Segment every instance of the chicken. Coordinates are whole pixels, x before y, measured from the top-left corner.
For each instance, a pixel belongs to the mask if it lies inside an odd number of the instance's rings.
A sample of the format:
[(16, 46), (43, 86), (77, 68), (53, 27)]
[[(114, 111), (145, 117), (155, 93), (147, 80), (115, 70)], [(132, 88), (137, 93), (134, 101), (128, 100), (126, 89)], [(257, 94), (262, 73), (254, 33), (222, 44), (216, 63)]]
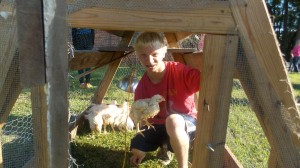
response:
[(134, 124), (132, 120), (129, 116), (128, 111), (128, 104), (125, 100), (125, 102), (123, 102), (123, 104), (121, 108), (122, 109), (122, 113), (115, 118), (115, 120), (114, 125), (117, 126), (120, 131), (124, 132), (125, 129), (131, 131), (133, 130), (134, 126)]
[(123, 131), (124, 129), (131, 130), (133, 129), (134, 125), (133, 121), (128, 117), (128, 103), (124, 102), (122, 107), (118, 107), (116, 101), (111, 102), (113, 103), (107, 105), (105, 104), (93, 104), (92, 106), (87, 113), (86, 117), (89, 121), (91, 131), (97, 131), (101, 133), (103, 126), (103, 133), (107, 133), (106, 127), (109, 125), (111, 126), (113, 132), (115, 132), (114, 126), (117, 126), (119, 130)]
[(91, 131), (97, 131), (101, 133), (103, 128), (104, 133), (108, 133), (107, 132), (106, 128), (109, 124), (114, 132), (114, 122), (116, 117), (120, 114), (121, 114), (121, 110), (115, 105), (116, 103), (117, 102), (112, 102), (114, 103), (108, 105), (104, 104), (93, 104), (91, 108), (88, 111), (86, 117), (88, 119)]
[(118, 108), (116, 104), (116, 102), (113, 103), (108, 105), (108, 109), (101, 112), (102, 113), (103, 125), (104, 133), (107, 133), (106, 128), (107, 125), (110, 125), (112, 129), (113, 132), (115, 132), (114, 127), (115, 120), (117, 116), (121, 115), (122, 111), (122, 109)]
[(85, 118), (89, 121), (89, 125), (92, 132), (96, 131), (101, 133), (102, 129), (103, 121), (102, 114), (100, 113), (103, 109), (104, 110), (108, 108), (108, 106), (104, 104), (95, 105), (97, 104), (92, 104), (92, 107), (88, 110), (86, 116), (85, 114)]
[(152, 118), (159, 113), (160, 109), (159, 104), (160, 102), (165, 101), (164, 97), (158, 94), (157, 94), (153, 96), (154, 97), (144, 99), (140, 99), (134, 102), (133, 103), (131, 107), (131, 113), (133, 117), (135, 122), (137, 123), (136, 126), (137, 132), (140, 132), (139, 127), (139, 123), (142, 121), (144, 121), (146, 126), (150, 127), (154, 127), (147, 121), (148, 118)]

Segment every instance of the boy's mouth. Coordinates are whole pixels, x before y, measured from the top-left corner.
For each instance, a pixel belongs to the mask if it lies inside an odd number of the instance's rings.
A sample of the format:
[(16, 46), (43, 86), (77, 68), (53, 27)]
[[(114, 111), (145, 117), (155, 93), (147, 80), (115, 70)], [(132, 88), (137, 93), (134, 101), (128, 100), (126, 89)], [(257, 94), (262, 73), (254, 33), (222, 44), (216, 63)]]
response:
[(153, 65), (148, 65), (145, 67), (149, 68), (153, 68), (155, 66)]

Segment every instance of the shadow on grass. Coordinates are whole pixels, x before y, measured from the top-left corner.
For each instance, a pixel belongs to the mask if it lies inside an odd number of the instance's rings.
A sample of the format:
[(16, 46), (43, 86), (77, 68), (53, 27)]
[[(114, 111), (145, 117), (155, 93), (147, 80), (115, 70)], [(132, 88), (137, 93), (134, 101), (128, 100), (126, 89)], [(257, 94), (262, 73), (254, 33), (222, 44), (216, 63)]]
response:
[[(98, 146), (94, 146), (93, 144), (83, 144), (85, 145), (79, 144), (71, 143), (71, 150), (72, 156), (75, 160), (76, 158), (76, 162), (80, 167), (89, 168), (120, 168), (124, 165), (123, 164), (125, 153), (123, 150), (115, 150)], [(127, 152), (126, 155), (125, 166), (123, 167), (128, 168), (130, 167), (130, 163), (129, 158), (131, 157), (131, 153)], [(147, 155), (143, 161), (144, 162), (155, 159), (155, 157), (151, 155)]]
[(296, 90), (300, 90), (300, 84), (292, 84), (292, 85), (295, 91)]

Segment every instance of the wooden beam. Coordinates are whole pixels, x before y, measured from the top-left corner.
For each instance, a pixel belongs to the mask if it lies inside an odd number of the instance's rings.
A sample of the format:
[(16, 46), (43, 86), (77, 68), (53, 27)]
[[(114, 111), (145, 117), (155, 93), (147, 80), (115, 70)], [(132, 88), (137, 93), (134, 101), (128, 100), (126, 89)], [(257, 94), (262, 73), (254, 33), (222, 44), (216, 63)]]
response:
[(47, 122), (45, 123), (47, 127), (47, 138), (49, 151), (46, 158), (50, 158), (49, 164), (47, 167), (69, 167), (69, 143), (68, 120), (69, 116), (68, 105), (68, 90), (67, 57), (66, 59), (67, 53), (66, 26), (67, 24), (65, 19), (66, 15), (66, 2), (59, 0), (48, 0), (43, 2), (44, 33), (46, 68), (46, 84), (44, 87), (46, 93), (47, 107)]
[(237, 51), (238, 40), (237, 36), (206, 35), (204, 51), (204, 65), (202, 70), (201, 85), (198, 107), (198, 120), (196, 132), (194, 155), (199, 157), (194, 157), (193, 164), (195, 168), (208, 168), (206, 167), (215, 168), (219, 168), (224, 166), (224, 147), (226, 139), (226, 133), (228, 122), (231, 94), (233, 82), (233, 77), (235, 66)]
[(201, 71), (203, 67), (204, 60), (203, 56), (203, 52), (197, 52), (195, 53), (185, 54), (183, 55), (183, 59), (184, 59), (186, 64)]
[(44, 85), (33, 87), (32, 87), (31, 90), (32, 115), (33, 117), (33, 131), (34, 138), (33, 136), (34, 142), (34, 158), (32, 163), (27, 165), (29, 165), (33, 164), (35, 168), (36, 167), (50, 168), (50, 156), (48, 153), (50, 152), (49, 143), (47, 138), (48, 134), (47, 125), (47, 110), (48, 110), (46, 93)]
[(224, 157), (224, 167), (222, 168), (243, 168), (243, 167), (240, 162), (239, 162), (235, 156), (231, 151), (229, 147), (226, 145), (225, 144)]
[(269, 157), (268, 162), (268, 167), (271, 168), (280, 168), (280, 162), (279, 164), (278, 159), (276, 151), (272, 151), (274, 150), (272, 149), (271, 148)]
[[(69, 62), (69, 69), (72, 70), (78, 70), (91, 67), (101, 67), (108, 64), (113, 62), (122, 58), (127, 55), (120, 55), (119, 57), (114, 56), (114, 52), (115, 51), (107, 52), (100, 51), (94, 50), (86, 50), (82, 51), (78, 50), (74, 52), (75, 56)], [(191, 53), (195, 51), (195, 49), (174, 48), (173, 48), (169, 49), (168, 48), (168, 53), (181, 53), (180, 55), (184, 54), (185, 53)], [(120, 50), (122, 51), (133, 51), (133, 49), (128, 49), (130, 50)], [(117, 51), (119, 51), (118, 49), (114, 49)]]
[[(17, 7), (17, 20), (18, 32), (18, 47), (20, 55), (20, 59), (21, 81), (22, 85), (27, 87), (40, 85), (45, 83), (45, 60), (44, 53), (43, 32), (44, 34), (43, 25), (43, 20), (41, 19), (43, 16), (42, 5), (42, 1), (38, 0), (33, 0), (29, 1), (16, 1)], [(30, 22), (27, 21), (30, 20)]]
[[(300, 131), (298, 127), (300, 124), (300, 115), (297, 110), (292, 87), (287, 74), (275, 34), (270, 20), (265, 2), (261, 0), (256, 0), (244, 2), (236, 0), (230, 0), (231, 8), (236, 22), (242, 38), (244, 48), (249, 66), (248, 70), (253, 74), (253, 81), (249, 83), (249, 78), (245, 83), (251, 84), (252, 84), (261, 102), (257, 102), (257, 117), (260, 118), (262, 127), (267, 127), (265, 131), (273, 152), (277, 152), (276, 153), (280, 167), (300, 167), (300, 158), (299, 154), (300, 142)], [(253, 90), (249, 90), (249, 92), (253, 92)]]
[[(120, 64), (122, 59), (119, 59), (115, 61), (111, 63), (110, 63), (105, 75), (101, 82), (101, 83), (98, 87), (93, 99), (93, 102), (97, 104), (101, 104), (104, 97), (110, 85), (117, 70)], [(135, 32), (125, 32), (121, 42), (120, 45), (128, 45), (134, 33)], [(116, 52), (115, 51), (113, 59), (114, 57), (118, 58), (125, 54), (123, 53), (125, 52)]]
[[(78, 70), (91, 67), (103, 65), (106, 65), (111, 62), (114, 52), (104, 52), (92, 51), (90, 52), (75, 52), (75, 57), (70, 60), (69, 65), (70, 70)], [(123, 55), (120, 55), (120, 59), (121, 57)]]
[(171, 32), (165, 32), (164, 34), (168, 42), (168, 47), (173, 48), (177, 48), (179, 47), (178, 42), (183, 39), (191, 35), (193, 33), (187, 32), (175, 32), (177, 33)]
[(201, 7), (197, 8), (185, 9), (152, 9), (148, 8), (134, 9), (129, 10), (120, 8), (113, 8), (97, 7), (85, 8), (70, 14), (68, 20), (71, 27), (87, 27), (104, 30), (120, 30), (143, 31), (170, 32), (197, 32), (206, 33), (227, 34), (229, 29), (235, 28), (235, 24), (232, 17), (228, 2), (224, 1), (218, 1), (220, 2), (202, 3)]

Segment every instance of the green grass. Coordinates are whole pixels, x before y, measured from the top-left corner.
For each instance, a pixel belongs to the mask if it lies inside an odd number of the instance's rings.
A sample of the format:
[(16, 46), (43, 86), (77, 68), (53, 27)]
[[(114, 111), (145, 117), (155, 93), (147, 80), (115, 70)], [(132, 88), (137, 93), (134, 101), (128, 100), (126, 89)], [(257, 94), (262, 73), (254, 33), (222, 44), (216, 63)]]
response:
[[(237, 158), (245, 168), (256, 168), (267, 167), (268, 157), (269, 157), (270, 147), (261, 127), (254, 113), (250, 107), (248, 100), (241, 86), (237, 80), (234, 84), (230, 109), (230, 113), (227, 132), (226, 143)], [(76, 138), (72, 144), (72, 151), (73, 157), (75, 157), (79, 165), (84, 165), (84, 167), (101, 167), (105, 168), (116, 167), (122, 167), (124, 158), (124, 151), (126, 151), (126, 162), (125, 167), (129, 167), (128, 160), (130, 156), (129, 149), (130, 139), (134, 136), (134, 132), (131, 132), (126, 135), (126, 146), (125, 143), (125, 135), (122, 133), (117, 131), (116, 133), (110, 133), (106, 135), (97, 133), (81, 135)], [(119, 98), (121, 103), (128, 94), (112, 86), (117, 83), (114, 81), (109, 91), (108, 91), (106, 100), (115, 99)], [(144, 161), (140, 166), (141, 168), (154, 167), (161, 167), (158, 161), (155, 157), (156, 151), (148, 154)], [(296, 74), (290, 74), (290, 78), (295, 89), (295, 96), (300, 96), (300, 75)], [(177, 163), (174, 159), (168, 167), (177, 167)]]
[(295, 97), (298, 97), (300, 100), (300, 74), (298, 73), (290, 73), (289, 75), (292, 85), (294, 89)]
[[(267, 167), (267, 163), (270, 149), (269, 145), (257, 119), (249, 104), (248, 100), (241, 86), (238, 81), (234, 81), (227, 132), (226, 143), (245, 168), (256, 168)], [(130, 139), (134, 136), (134, 132), (129, 132), (125, 135), (124, 133), (117, 131), (114, 133), (109, 132), (109, 134), (91, 133), (86, 129), (81, 129), (75, 139), (70, 144), (72, 156), (80, 167), (91, 168), (115, 168), (122, 167), (125, 157), (125, 167), (130, 167), (128, 162), (130, 155), (129, 149)], [(74, 79), (70, 78), (69, 85), (69, 98), (70, 108), (72, 115), (79, 114), (89, 106), (99, 83), (103, 77), (106, 69), (102, 68), (92, 73), (92, 78), (91, 82), (94, 87), (90, 89), (80, 89), (78, 79)], [(24, 89), (18, 99), (9, 117), (9, 121), (22, 121), (16, 125), (21, 124), (20, 128), (24, 127), (23, 123), (31, 123), (27, 116), (31, 114), (30, 89)], [(103, 101), (105, 103), (109, 103), (113, 100), (117, 100), (119, 104), (126, 100), (132, 101), (133, 94), (130, 94), (121, 90), (116, 87), (117, 81), (130, 73), (130, 68), (120, 68), (116, 74), (106, 95)], [(143, 162), (139, 167), (144, 168), (162, 167), (155, 157), (156, 151), (148, 154)], [(300, 97), (300, 74), (291, 73), (289, 76), (293, 86), (295, 97)], [(15, 134), (2, 136), (8, 139), (1, 143), (7, 143), (20, 138), (19, 133), (25, 132), (21, 130)], [(168, 167), (177, 167), (177, 163), (174, 159)], [(76, 76), (77, 72), (73, 71), (70, 75)], [(18, 126), (13, 129), (18, 129)]]

